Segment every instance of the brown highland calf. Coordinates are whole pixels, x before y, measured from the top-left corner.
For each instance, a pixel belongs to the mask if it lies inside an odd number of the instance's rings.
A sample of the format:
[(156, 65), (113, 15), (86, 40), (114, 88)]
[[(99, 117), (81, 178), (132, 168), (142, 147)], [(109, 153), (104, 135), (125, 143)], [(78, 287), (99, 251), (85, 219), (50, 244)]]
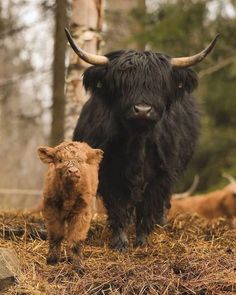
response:
[(200, 195), (178, 199), (173, 198), (171, 202), (171, 208), (168, 213), (168, 218), (172, 218), (178, 214), (187, 213), (196, 213), (206, 218), (211, 219), (221, 217), (231, 218), (232, 219), (236, 217), (236, 182), (230, 184), (226, 186), (220, 190), (214, 191), (204, 195)]
[(68, 259), (72, 264), (74, 269), (79, 272), (82, 271), (81, 256), (81, 247), (82, 243), (86, 238), (87, 233), (89, 229), (92, 216), (93, 204), (97, 189), (98, 183), (98, 176), (99, 164), (102, 158), (103, 152), (98, 149), (93, 149), (85, 143), (79, 142), (72, 142), (68, 141), (62, 143), (54, 148), (48, 147), (38, 147), (38, 154), (43, 163), (49, 164), (44, 186), (43, 201), (43, 214), (48, 232), (49, 248), (47, 259), (47, 264), (55, 264), (59, 261), (61, 249), (61, 243), (67, 231), (68, 255)]

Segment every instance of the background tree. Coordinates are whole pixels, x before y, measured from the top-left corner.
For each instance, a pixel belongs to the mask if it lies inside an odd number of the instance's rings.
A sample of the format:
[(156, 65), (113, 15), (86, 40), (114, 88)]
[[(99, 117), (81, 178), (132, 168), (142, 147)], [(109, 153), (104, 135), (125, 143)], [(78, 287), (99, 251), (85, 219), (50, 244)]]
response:
[[(1, 50), (0, 61), (0, 136), (1, 140), (0, 153), (1, 168), (0, 171), (0, 192), (3, 189), (41, 189), (43, 173), (42, 172), (43, 168), (39, 163), (36, 152), (37, 147), (48, 140), (50, 129), (51, 110), (50, 89), (50, 67), (51, 57), (50, 53), (52, 41), (47, 34), (53, 24), (53, 19), (50, 11), (42, 9), (41, 2), (37, 1), (32, 2), (18, 1), (1, 1), (0, 6), (0, 46)], [(36, 200), (37, 195), (31, 195), (15, 194), (11, 195), (0, 193), (0, 207), (2, 208), (6, 205), (14, 207), (28, 205)]]
[(67, 25), (67, 0), (56, 0), (55, 18), (54, 49), (53, 74), (53, 95), (52, 118), (50, 144), (54, 146), (60, 143), (64, 138), (64, 130), (65, 96), (64, 92), (65, 80), (65, 62), (66, 44), (66, 40), (65, 36), (64, 29)]
[[(101, 40), (101, 35), (100, 35), (103, 17), (103, 0), (73, 0), (72, 3), (70, 25), (70, 30), (75, 41), (80, 47), (91, 53), (98, 53), (99, 51)], [(70, 139), (72, 138), (72, 134), (81, 109), (87, 98), (82, 83), (82, 75), (85, 69), (90, 65), (81, 60), (72, 50), (70, 50), (69, 65), (67, 70), (66, 87), (66, 110), (65, 133), (65, 138)]]

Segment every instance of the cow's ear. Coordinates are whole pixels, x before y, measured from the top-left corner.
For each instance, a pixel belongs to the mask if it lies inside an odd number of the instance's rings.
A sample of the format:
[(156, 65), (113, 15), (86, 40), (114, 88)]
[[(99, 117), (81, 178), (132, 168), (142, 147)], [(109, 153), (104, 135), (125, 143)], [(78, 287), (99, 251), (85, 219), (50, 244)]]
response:
[(90, 149), (92, 150), (88, 151), (87, 156), (88, 157), (87, 162), (89, 164), (97, 164), (95, 163), (99, 164), (101, 161), (103, 157), (103, 151), (99, 149)]
[(104, 81), (104, 77), (106, 73), (105, 66), (93, 67), (94, 66), (90, 67), (84, 72), (83, 79), (83, 83), (86, 90), (86, 91), (90, 90), (91, 91), (95, 91), (95, 90), (103, 88)]
[(180, 95), (181, 96), (183, 96), (186, 90), (189, 93), (193, 92), (193, 90), (197, 88), (198, 84), (198, 79), (196, 73), (191, 69), (173, 69), (172, 74), (173, 80), (176, 85), (176, 93)]
[(39, 157), (42, 162), (47, 164), (55, 162), (54, 161), (55, 157), (55, 153), (54, 148), (48, 147), (39, 147), (38, 149), (38, 153)]

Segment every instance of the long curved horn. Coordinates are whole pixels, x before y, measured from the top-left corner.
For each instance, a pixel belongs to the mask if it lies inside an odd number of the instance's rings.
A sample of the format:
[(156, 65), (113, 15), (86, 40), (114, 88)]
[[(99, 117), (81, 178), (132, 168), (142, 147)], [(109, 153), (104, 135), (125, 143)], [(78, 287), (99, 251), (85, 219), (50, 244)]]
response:
[(236, 183), (236, 182), (235, 178), (231, 175), (224, 173), (221, 175), (228, 180), (229, 180), (230, 183)]
[(180, 199), (188, 197), (195, 191), (199, 183), (199, 175), (195, 175), (194, 178), (193, 182), (190, 188), (186, 191), (182, 193), (176, 194), (173, 195), (175, 199)]
[(213, 49), (220, 34), (217, 34), (215, 38), (212, 41), (204, 50), (197, 54), (192, 56), (187, 57), (171, 58), (170, 62), (171, 64), (174, 68), (184, 68), (192, 66), (202, 61), (212, 50)]
[(74, 41), (68, 29), (66, 28), (65, 27), (65, 32), (68, 40), (72, 48), (77, 55), (84, 61), (93, 65), (103, 65), (108, 63), (109, 61), (109, 60), (106, 56), (91, 54), (86, 52), (77, 46)]

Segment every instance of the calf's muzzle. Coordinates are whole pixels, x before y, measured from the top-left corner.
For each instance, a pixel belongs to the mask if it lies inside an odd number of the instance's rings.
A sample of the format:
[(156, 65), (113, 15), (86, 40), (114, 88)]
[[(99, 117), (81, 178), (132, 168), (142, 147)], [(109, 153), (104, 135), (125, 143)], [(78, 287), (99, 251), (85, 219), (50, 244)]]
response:
[(68, 170), (69, 173), (74, 174), (78, 172), (78, 168), (74, 167), (69, 167)]

